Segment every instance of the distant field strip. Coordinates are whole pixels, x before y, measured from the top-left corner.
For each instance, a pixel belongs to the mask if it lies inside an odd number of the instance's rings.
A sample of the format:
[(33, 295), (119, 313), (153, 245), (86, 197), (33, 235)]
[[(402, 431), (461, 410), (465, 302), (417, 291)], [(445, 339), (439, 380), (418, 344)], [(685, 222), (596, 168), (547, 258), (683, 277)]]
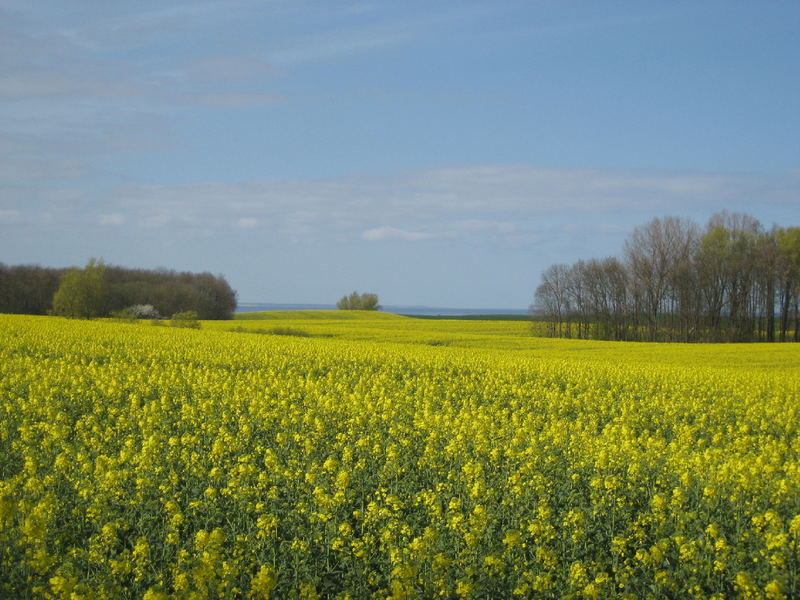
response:
[(531, 335), (539, 325), (523, 321), (484, 321), (453, 319), (423, 319), (378, 312), (346, 311), (277, 311), (257, 313), (244, 313), (244, 318), (233, 321), (206, 321), (203, 328), (226, 331), (239, 328), (267, 329), (285, 327), (343, 340), (356, 340), (390, 343), (424, 344), (490, 350), (512, 350), (528, 352), (528, 356), (588, 360), (617, 363), (640, 363), (694, 367), (716, 367), (727, 369), (743, 367), (781, 370), (785, 374), (800, 378), (800, 350), (793, 344), (670, 344), (640, 342), (634, 343), (542, 338)]
[[(412, 319), (393, 315), (318, 311), (203, 323), (200, 331), (108, 322), (0, 315), (0, 598), (143, 598), (147, 600), (215, 598), (797, 598), (800, 587), (800, 344), (696, 345), (593, 342), (534, 338), (525, 322)], [(227, 330), (239, 327), (263, 331), (260, 335)]]

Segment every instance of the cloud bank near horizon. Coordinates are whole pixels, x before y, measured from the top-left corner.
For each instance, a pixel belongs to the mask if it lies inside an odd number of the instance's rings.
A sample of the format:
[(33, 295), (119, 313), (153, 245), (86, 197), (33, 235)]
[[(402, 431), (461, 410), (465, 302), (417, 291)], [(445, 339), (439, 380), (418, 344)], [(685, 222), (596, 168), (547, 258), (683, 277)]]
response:
[(800, 174), (752, 175), (673, 173), (652, 171), (549, 168), (526, 165), (472, 165), (424, 169), (380, 176), (355, 176), (325, 179), (120, 186), (97, 194), (56, 189), (32, 202), (14, 202), (0, 209), (0, 227), (4, 232), (4, 262), (65, 266), (84, 263), (89, 256), (99, 256), (114, 264), (213, 271), (226, 274), (243, 301), (323, 302), (348, 289), (368, 288), (379, 291), (385, 304), (456, 305), (480, 288), (483, 300), (459, 303), (485, 307), (525, 308), (540, 272), (552, 263), (618, 254), (630, 230), (656, 216), (672, 215), (692, 218), (702, 225), (711, 214), (723, 210), (746, 212), (761, 220), (766, 229), (774, 223), (796, 225)]
[(558, 222), (572, 215), (593, 216), (599, 226), (605, 219), (623, 226), (666, 214), (698, 218), (723, 209), (753, 213), (768, 225), (786, 211), (797, 207), (800, 174), (746, 175), (669, 173), (618, 170), (558, 169), (521, 165), (480, 165), (437, 168), (384, 176), (347, 177), (323, 180), (223, 182), (118, 187), (99, 194), (62, 192), (63, 201), (55, 191), (34, 201), (6, 201), (0, 219), (34, 228), (42, 225), (84, 227), (96, 226), (135, 229), (170, 228), (175, 234), (192, 229), (265, 231), (295, 243), (308, 243), (322, 236), (342, 240), (418, 242), (481, 237), (512, 239), (541, 230), (548, 221)]

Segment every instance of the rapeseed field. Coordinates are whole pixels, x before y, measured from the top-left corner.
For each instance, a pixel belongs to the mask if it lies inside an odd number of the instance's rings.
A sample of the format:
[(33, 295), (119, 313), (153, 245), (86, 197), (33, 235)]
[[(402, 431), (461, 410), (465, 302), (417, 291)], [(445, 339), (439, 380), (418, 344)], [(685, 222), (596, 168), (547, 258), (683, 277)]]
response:
[(0, 597), (69, 599), (340, 598), (797, 598), (800, 590), (800, 345), (662, 345), (548, 340), (531, 337), (529, 323), (427, 321), (382, 315), (340, 318), (335, 314), (297, 315), (204, 324), (200, 330), (0, 315)]

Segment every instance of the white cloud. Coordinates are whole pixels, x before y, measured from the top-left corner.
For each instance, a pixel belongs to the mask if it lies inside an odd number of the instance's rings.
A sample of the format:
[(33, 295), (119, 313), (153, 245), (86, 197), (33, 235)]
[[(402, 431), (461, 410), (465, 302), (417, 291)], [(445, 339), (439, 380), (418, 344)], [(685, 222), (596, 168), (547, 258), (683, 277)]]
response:
[(439, 237), (439, 235), (427, 232), (417, 231), (413, 231), (386, 226), (365, 230), (361, 235), (362, 239), (369, 241), (383, 241), (392, 240), (415, 241), (430, 239), (435, 237)]
[(283, 102), (284, 98), (278, 94), (262, 93), (230, 92), (209, 92), (186, 96), (190, 101), (197, 104), (217, 108), (244, 108), (258, 106), (266, 106), (278, 104)]
[[(720, 209), (753, 213), (754, 197), (763, 211), (753, 214), (768, 227), (780, 212), (798, 204), (798, 176), (793, 174), (756, 176), (572, 169), (546, 169), (528, 165), (478, 165), (432, 169), (373, 177), (348, 177), (324, 180), (256, 181), (233, 183), (212, 182), (181, 185), (128, 186), (104, 192), (101, 203), (85, 196), (38, 200), (42, 207), (60, 207), (52, 218), (65, 220), (85, 214), (106, 224), (155, 229), (169, 227), (171, 231), (222, 231), (233, 225), (245, 235), (257, 228), (270, 234), (272, 240), (316, 244), (357, 239), (369, 242), (389, 241), (462, 240), (520, 244), (544, 237), (569, 224), (582, 224), (596, 232), (614, 225), (614, 231), (623, 231), (652, 217), (668, 214), (692, 217), (701, 220)], [(21, 211), (27, 207), (21, 200), (6, 203), (5, 209)]]
[(217, 1), (206, 2), (195, 1), (150, 9), (127, 10), (118, 8), (105, 11), (89, 8), (92, 17), (84, 20), (88, 23), (62, 29), (59, 33), (66, 40), (78, 47), (93, 50), (111, 45), (129, 45), (133, 43), (144, 44), (154, 38), (165, 35), (178, 35), (183, 33), (210, 29), (219, 24), (221, 19), (234, 18), (249, 6), (256, 9), (264, 3), (252, 0), (226, 0), (224, 7)]
[(0, 222), (5, 222), (12, 223), (17, 221), (21, 217), (21, 212), (17, 210), (10, 210), (0, 209)]
[(37, 183), (51, 178), (68, 179), (76, 178), (86, 175), (91, 171), (88, 165), (79, 160), (50, 158), (46, 156), (35, 159), (29, 159), (13, 156), (4, 158), (0, 165), (0, 183), (16, 185), (31, 183)]
[(362, 231), (361, 238), (372, 242), (394, 240), (408, 241), (412, 242), (433, 239), (455, 239), (460, 237), (509, 234), (516, 230), (516, 226), (511, 223), (477, 219), (469, 219), (447, 223), (443, 223), (441, 228), (435, 231), (413, 230), (389, 226), (383, 226)]
[(198, 81), (217, 83), (222, 81), (229, 82), (253, 80), (276, 74), (277, 70), (269, 62), (259, 58), (251, 58), (235, 56), (227, 57), (216, 56), (197, 60), (184, 66), (181, 70), (177, 70), (172, 74), (176, 78), (188, 77)]
[(258, 219), (250, 217), (245, 217), (237, 219), (237, 227), (244, 229), (251, 229), (257, 227), (259, 223)]
[(399, 44), (410, 39), (409, 33), (398, 31), (392, 34), (359, 35), (351, 31), (346, 34), (333, 34), (302, 40), (284, 49), (275, 51), (270, 54), (270, 59), (279, 65), (291, 66), (298, 64), (322, 61), (331, 61), (342, 57), (346, 57), (388, 46)]
[[(498, 12), (495, 7), (478, 3), (475, 7), (460, 6), (456, 9), (439, 9), (431, 4), (421, 16), (362, 21), (355, 27), (336, 27), (293, 38), (278, 44), (269, 54), (272, 63), (282, 66), (291, 66), (322, 62), (331, 62), (355, 56), (378, 52), (388, 48), (401, 47), (420, 39), (440, 39), (454, 23), (471, 22), (479, 23), (488, 16)], [(362, 16), (374, 11), (375, 5), (359, 3), (352, 4), (330, 3), (324, 10), (340, 13), (352, 21), (353, 14)], [(334, 22), (341, 21), (334, 16)]]
[(98, 221), (100, 225), (109, 226), (119, 226), (125, 224), (127, 220), (124, 214), (117, 213), (111, 214), (104, 214), (99, 216)]
[(482, 232), (500, 234), (508, 234), (514, 232), (517, 228), (512, 222), (492, 221), (477, 219), (469, 219), (467, 220), (458, 221), (453, 224), (453, 231), (460, 233), (473, 233)]
[(166, 226), (172, 219), (171, 215), (164, 213), (159, 214), (145, 217), (142, 222), (145, 227), (150, 228), (160, 228)]

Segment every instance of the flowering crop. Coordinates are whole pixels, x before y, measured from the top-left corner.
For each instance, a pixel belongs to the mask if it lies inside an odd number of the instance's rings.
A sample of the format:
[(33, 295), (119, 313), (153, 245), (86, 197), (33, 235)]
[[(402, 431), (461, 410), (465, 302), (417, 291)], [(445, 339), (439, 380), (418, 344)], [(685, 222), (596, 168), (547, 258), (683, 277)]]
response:
[[(637, 345), (524, 339), (516, 334), (480, 333), (480, 323), (449, 325), (404, 320), (405, 327), (353, 322), (354, 339), (347, 339), (347, 325), (318, 322), (338, 337), (293, 337), (0, 315), (0, 597), (193, 599), (208, 598), (632, 598), (694, 597), (791, 598), (800, 596), (800, 383), (797, 346), (729, 346), (721, 356), (712, 347)], [(380, 342), (380, 326), (397, 331), (400, 343)], [(452, 342), (450, 348), (426, 344), (444, 331)], [(419, 322), (418, 344), (409, 327)]]

